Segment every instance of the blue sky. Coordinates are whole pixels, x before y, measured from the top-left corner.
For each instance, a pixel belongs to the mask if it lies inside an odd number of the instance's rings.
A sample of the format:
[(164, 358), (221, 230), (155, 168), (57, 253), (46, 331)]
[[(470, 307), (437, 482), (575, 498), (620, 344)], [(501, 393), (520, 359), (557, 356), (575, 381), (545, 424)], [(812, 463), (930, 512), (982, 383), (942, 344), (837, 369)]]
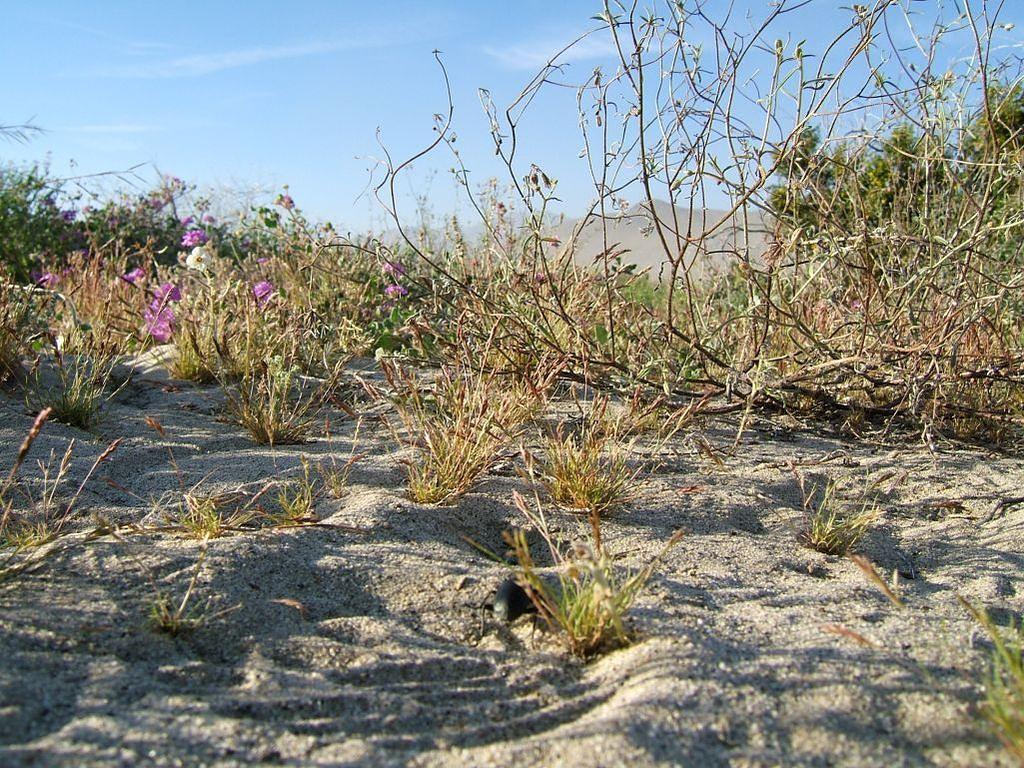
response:
[[(47, 132), (22, 145), (0, 142), (0, 161), (49, 160), (53, 173), (67, 175), (119, 170), (143, 163), (142, 174), (152, 178), (154, 168), (201, 184), (274, 189), (287, 182), (298, 204), (316, 216), (331, 218), (344, 229), (360, 229), (382, 220), (370, 198), (360, 198), (378, 150), (376, 129), (396, 156), (403, 156), (431, 138), (432, 115), (445, 107), (443, 88), (431, 51), (441, 49), (454, 86), (459, 147), (477, 182), (499, 173), (477, 97), (477, 87), (489, 87), (499, 105), (513, 98), (550, 53), (596, 23), (589, 19), (602, 5), (592, 0), (437, 1), (305, 2), (84, 2), (72, 0), (19, 3), (6, 1), (3, 10), (7, 32), (0, 54), (0, 124), (31, 120)], [(554, 172), (569, 213), (582, 209), (591, 195), (582, 163), (573, 92), (552, 92), (536, 105), (524, 129), (523, 156)], [(425, 194), (437, 213), (447, 213), (455, 204), (454, 185), (445, 172), (451, 163), (442, 156), (420, 164), (405, 191)], [(793, 18), (780, 34), (814, 38), (849, 15), (831, 0), (817, 0), (809, 12)], [(597, 40), (575, 55), (569, 77), (584, 77), (595, 65), (608, 61), (609, 46)], [(1024, 13), (1011, 0), (1002, 20), (1020, 22)]]

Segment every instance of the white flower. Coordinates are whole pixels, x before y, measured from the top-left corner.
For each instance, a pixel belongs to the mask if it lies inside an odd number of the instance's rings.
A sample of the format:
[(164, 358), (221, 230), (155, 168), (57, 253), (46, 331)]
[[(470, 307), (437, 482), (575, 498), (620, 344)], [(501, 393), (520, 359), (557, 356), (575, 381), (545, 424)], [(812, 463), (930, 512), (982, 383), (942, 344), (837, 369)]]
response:
[(186, 258), (185, 263), (189, 269), (201, 271), (205, 270), (212, 256), (206, 246), (198, 246), (193, 248)]

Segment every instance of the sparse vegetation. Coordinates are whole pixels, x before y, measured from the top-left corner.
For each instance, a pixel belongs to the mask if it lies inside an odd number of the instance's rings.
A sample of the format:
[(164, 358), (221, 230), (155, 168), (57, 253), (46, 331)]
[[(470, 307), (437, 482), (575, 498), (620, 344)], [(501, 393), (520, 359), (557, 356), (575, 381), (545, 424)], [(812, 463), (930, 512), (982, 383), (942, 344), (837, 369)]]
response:
[[(568, 648), (575, 655), (586, 658), (601, 651), (626, 644), (631, 640), (631, 634), (625, 622), (626, 614), (650, 578), (657, 563), (657, 558), (640, 570), (621, 575), (602, 546), (598, 535), (591, 544), (568, 544), (552, 531), (539, 500), (532, 508), (523, 496), (515, 493), (515, 505), (539, 533), (548, 547), (554, 562), (556, 583), (552, 583), (541, 572), (535, 563), (524, 531), (519, 528), (506, 536), (518, 563), (522, 584), (544, 620), (553, 628), (561, 632)], [(666, 545), (662, 555), (678, 542), (682, 534), (678, 532)]]
[(6, 479), (0, 487), (0, 548), (11, 548), (17, 551), (46, 544), (60, 535), (71, 520), (78, 499), (99, 466), (108, 460), (118, 448), (121, 439), (113, 441), (97, 457), (77, 487), (70, 494), (69, 477), (75, 450), (75, 441), (71, 440), (61, 455), (51, 450), (48, 460), (37, 461), (38, 475), (32, 479), (24, 477), (21, 471), (31, 449), (52, 411), (47, 408), (39, 413), (22, 442)]
[(960, 602), (966, 607), (986, 632), (994, 647), (990, 656), (990, 663), (985, 685), (986, 700), (982, 708), (982, 713), (1006, 749), (1016, 760), (1024, 761), (1024, 627), (1013, 623), (1005, 630), (1000, 629), (983, 609), (978, 609), (960, 597)]
[[(575, 717), (547, 701), (573, 685), (599, 698), (648, 662), (646, 646), (581, 679), (577, 664), (650, 635), (657, 682), (731, 686), (721, 702), (756, 682), (759, 696), (739, 720), (717, 707), (656, 706), (681, 720), (651, 734), (685, 733), (713, 758), (781, 762), (796, 744), (805, 763), (839, 763), (868, 716), (879, 740), (895, 733), (891, 720), (850, 706), (841, 718), (817, 717), (798, 740), (784, 734), (801, 708), (775, 718), (786, 675), (756, 667), (768, 647), (772, 664), (814, 667), (807, 713), (839, 686), (827, 664), (863, 664), (863, 675), (887, 676), (869, 698), (910, 711), (921, 702), (900, 696), (906, 669), (889, 639), (923, 619), (968, 624), (937, 598), (957, 580), (1013, 610), (1019, 496), (991, 468), (1024, 445), (1024, 65), (1021, 39), (1000, 39), (1000, 2), (879, 0), (842, 9), (843, 26), (832, 37), (799, 42), (787, 19), (805, 0), (784, 0), (720, 15), (702, 0), (605, 1), (589, 30), (547, 63), (509, 106), (479, 91), (496, 161), (508, 178), (482, 183), (454, 131), (451, 89), (426, 146), (403, 161), (383, 140), (371, 190), (383, 207), (382, 234), (360, 236), (308, 218), (286, 189), (209, 195), (170, 175), (140, 193), (136, 177), (56, 179), (45, 166), (0, 167), (0, 400), (4, 451), (36, 416), (0, 487), (0, 580), (14, 602), (79, 587), (72, 568), (89, 559), (96, 612), (45, 630), (69, 665), (100, 647), (114, 673), (127, 666), (118, 599), (155, 632), (180, 639), (228, 612), (199, 599), (207, 560), (253, 568), (254, 576), (216, 573), (217, 592), (242, 594), (246, 620), (279, 611), (304, 628), (264, 637), (251, 627), (233, 633), (272, 676), (219, 668), (216, 640), (137, 673), (161, 676), (160, 696), (182, 680), (228, 681), (253, 701), (184, 703), (179, 730), (202, 759), (388, 761), (411, 744), (467, 750), (462, 761), (489, 760), (492, 744), (453, 710), (415, 732), (356, 744), (356, 739), (417, 718), (444, 695), (431, 676), (459, 686), (458, 704), (488, 700), (487, 719), (514, 714), (516, 734), (545, 730), (529, 711)], [(983, 713), (1013, 759), (1024, 761), (1024, 629), (965, 603), (992, 643)], [(527, 113), (572, 86), (589, 207), (577, 212), (579, 177), (565, 184), (525, 156)], [(4, 715), (48, 749), (83, 724), (53, 721), (69, 706), (113, 699), (76, 668), (68, 696)], [(419, 226), (405, 220), (406, 172), (448, 151), (461, 213), (435, 221), (421, 189)], [(234, 729), (271, 710), (288, 739), (258, 735), (230, 754), (191, 737), (226, 711)], [(987, 748), (963, 717), (962, 691), (944, 692), (928, 669), (931, 692), (952, 702), (939, 731), (972, 761)], [(497, 576), (562, 644), (563, 654), (530, 655), (538, 646), (486, 581)], [(235, 69), (264, 58), (298, 59), (347, 47), (293, 45), (218, 58)], [(865, 760), (926, 763), (932, 743), (892, 738)], [(361, 686), (380, 672), (395, 712), (363, 719)], [(701, 538), (661, 581), (652, 578), (682, 525)], [(830, 659), (788, 623), (828, 617), (818, 627), (842, 648)], [(21, 593), (19, 575), (59, 560), (68, 551), (68, 579), (39, 579)], [(312, 658), (318, 690), (293, 701), (283, 687)], [(852, 466), (892, 472), (859, 497), (847, 492)], [(174, 569), (141, 606), (134, 579), (170, 562)], [(124, 433), (132, 464), (98, 472), (122, 443), (91, 440)], [(905, 469), (878, 449), (911, 445), (918, 463)], [(201, 550), (190, 576), (166, 551)], [(645, 238), (650, 269), (633, 263), (632, 234)], [(415, 636), (424, 643), (405, 659), (385, 647)], [(11, 669), (37, 653), (27, 629)], [(981, 529), (991, 541), (950, 567)], [(342, 420), (352, 447), (331, 441), (332, 420)], [(0, 138), (28, 138), (31, 126), (0, 126)], [(211, 59), (182, 56), (174, 66), (203, 69)], [(881, 595), (901, 612), (877, 623)], [(741, 615), (757, 603), (785, 621)], [(993, 448), (959, 463), (964, 443)], [(128, 763), (145, 742), (121, 737)], [(818, 487), (805, 487), (805, 467), (821, 467)], [(800, 443), (773, 453), (764, 444), (774, 438)], [(121, 555), (134, 561), (128, 576), (111, 567)], [(880, 594), (865, 593), (851, 562)], [(844, 737), (826, 745), (840, 719)]]
[(865, 503), (858, 511), (846, 511), (836, 496), (836, 483), (829, 481), (822, 490), (817, 488), (809, 491), (805, 489), (802, 476), (797, 475), (803, 497), (803, 510), (806, 516), (806, 525), (801, 534), (801, 539), (810, 547), (825, 554), (842, 556), (852, 550), (877, 521), (878, 515), (876, 508)]
[(203, 549), (195, 565), (189, 582), (180, 599), (161, 589), (157, 589), (149, 606), (148, 621), (150, 628), (154, 631), (174, 638), (186, 636), (208, 623), (234, 611), (237, 606), (215, 611), (210, 607), (210, 601), (203, 605), (194, 605), (194, 598), (199, 578), (208, 552)]
[(389, 367), (388, 374), (396, 395), (395, 406), (416, 456), (406, 462), (410, 497), (415, 501), (430, 504), (446, 503), (466, 493), (493, 464), (500, 450), (522, 420), (530, 414), (529, 396), (520, 390), (503, 390), (496, 376), (455, 368), (443, 369), (430, 388), (424, 391), (415, 376)]

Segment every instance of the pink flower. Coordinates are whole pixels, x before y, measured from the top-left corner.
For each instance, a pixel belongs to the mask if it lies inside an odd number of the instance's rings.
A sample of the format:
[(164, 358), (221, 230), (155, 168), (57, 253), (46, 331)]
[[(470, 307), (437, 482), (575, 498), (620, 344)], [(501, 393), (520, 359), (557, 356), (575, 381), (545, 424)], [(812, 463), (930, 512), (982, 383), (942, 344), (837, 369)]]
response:
[(200, 246), (207, 242), (208, 238), (205, 232), (199, 229), (194, 229), (185, 232), (181, 240), (181, 246), (185, 248), (192, 248)]
[(154, 300), (162, 303), (173, 302), (177, 302), (181, 301), (181, 293), (179, 287), (171, 283), (165, 283), (154, 289)]
[(275, 290), (273, 284), (268, 281), (260, 281), (253, 286), (252, 291), (258, 307), (262, 308), (269, 302), (273, 295)]
[(384, 293), (388, 298), (395, 299), (407, 296), (409, 292), (405, 287), (398, 284), (391, 284), (384, 289)]
[(169, 304), (181, 300), (181, 294), (178, 287), (170, 283), (165, 283), (153, 290), (154, 297), (144, 312), (143, 317), (147, 331), (157, 342), (164, 343), (169, 341), (173, 332), (176, 316)]
[(59, 276), (51, 272), (46, 272), (44, 273), (33, 273), (32, 278), (39, 287), (50, 289), (56, 287), (59, 281)]
[(167, 343), (171, 338), (176, 317), (172, 309), (167, 306), (161, 306), (155, 301), (143, 312), (143, 317), (147, 331), (155, 340), (161, 343)]
[(397, 279), (405, 275), (407, 270), (401, 263), (389, 261), (386, 261), (382, 266), (382, 272), (385, 274)]
[(121, 276), (124, 281), (130, 284), (135, 285), (138, 281), (143, 280), (146, 276), (145, 270), (141, 267), (136, 267)]

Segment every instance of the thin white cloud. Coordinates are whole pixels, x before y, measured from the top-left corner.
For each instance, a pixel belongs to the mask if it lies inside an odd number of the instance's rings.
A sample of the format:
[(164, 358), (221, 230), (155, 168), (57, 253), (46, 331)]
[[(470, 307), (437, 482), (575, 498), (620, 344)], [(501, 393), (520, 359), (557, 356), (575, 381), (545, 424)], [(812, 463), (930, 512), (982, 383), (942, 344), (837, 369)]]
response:
[(98, 76), (143, 79), (164, 79), (201, 76), (231, 69), (255, 65), (267, 62), (291, 59), (377, 46), (381, 42), (372, 38), (326, 41), (316, 41), (280, 46), (265, 46), (229, 51), (188, 55), (161, 61), (98, 69), (87, 73), (91, 76)]
[[(502, 47), (484, 47), (483, 52), (502, 65), (512, 69), (538, 70), (575, 38), (571, 35), (562, 38), (546, 37)], [(568, 63), (606, 58), (615, 55), (616, 50), (613, 42), (605, 32), (597, 32), (582, 39), (562, 54), (555, 63)]]
[(127, 135), (147, 133), (159, 130), (157, 126), (133, 123), (120, 123), (118, 124), (95, 124), (60, 127), (54, 130), (72, 133), (102, 135)]

